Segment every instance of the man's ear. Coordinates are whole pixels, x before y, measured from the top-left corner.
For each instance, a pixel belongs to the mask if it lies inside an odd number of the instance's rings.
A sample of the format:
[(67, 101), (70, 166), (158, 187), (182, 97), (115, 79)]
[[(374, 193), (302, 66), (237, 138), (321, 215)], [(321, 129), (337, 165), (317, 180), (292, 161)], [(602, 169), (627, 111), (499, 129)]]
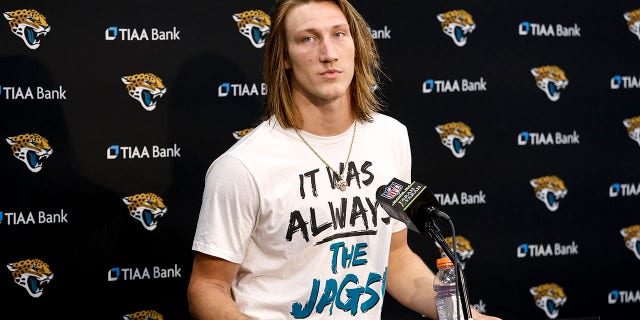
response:
[(290, 65), (288, 57), (285, 57), (284, 62), (285, 69), (291, 69), (291, 65)]

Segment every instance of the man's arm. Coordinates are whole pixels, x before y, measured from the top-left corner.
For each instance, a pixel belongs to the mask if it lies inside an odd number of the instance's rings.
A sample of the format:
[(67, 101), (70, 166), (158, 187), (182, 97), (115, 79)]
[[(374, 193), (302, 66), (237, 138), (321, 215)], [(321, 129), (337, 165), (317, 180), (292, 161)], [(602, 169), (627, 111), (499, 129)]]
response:
[[(432, 319), (437, 319), (437, 313), (435, 307), (435, 297), (436, 293), (433, 289), (434, 274), (423, 261), (423, 260), (410, 249), (407, 242), (407, 228), (392, 235), (388, 267), (386, 290), (399, 302), (406, 307)], [(498, 318), (481, 314), (472, 307), (472, 316), (474, 320), (501, 320)]]
[(187, 293), (190, 313), (194, 319), (203, 320), (223, 319), (226, 320), (250, 320), (240, 312), (231, 295), (231, 284), (234, 280), (239, 269), (239, 265), (219, 258), (196, 252), (194, 259), (193, 266)]
[(409, 247), (407, 241), (407, 227), (403, 231), (396, 232), (392, 235), (388, 267), (386, 290), (400, 303), (406, 307), (415, 311), (432, 319), (437, 319), (435, 305), (435, 292), (433, 289), (434, 274), (425, 264), (420, 257), (413, 252)]

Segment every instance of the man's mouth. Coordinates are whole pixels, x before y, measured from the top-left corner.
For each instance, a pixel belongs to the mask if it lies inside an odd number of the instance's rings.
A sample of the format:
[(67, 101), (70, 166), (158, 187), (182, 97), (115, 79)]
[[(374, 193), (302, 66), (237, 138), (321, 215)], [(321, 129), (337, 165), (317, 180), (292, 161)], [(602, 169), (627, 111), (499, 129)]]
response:
[(328, 69), (319, 74), (325, 78), (335, 78), (342, 72), (336, 69)]

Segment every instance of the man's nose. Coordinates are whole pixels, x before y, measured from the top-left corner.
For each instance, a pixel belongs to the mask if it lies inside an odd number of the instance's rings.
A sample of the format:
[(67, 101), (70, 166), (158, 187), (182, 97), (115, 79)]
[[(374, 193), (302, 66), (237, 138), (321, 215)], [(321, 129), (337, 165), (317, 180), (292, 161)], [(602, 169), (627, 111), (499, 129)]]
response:
[(329, 62), (336, 61), (338, 58), (337, 52), (335, 46), (336, 45), (332, 43), (331, 39), (327, 39), (322, 41), (321, 46), (320, 58), (322, 62)]

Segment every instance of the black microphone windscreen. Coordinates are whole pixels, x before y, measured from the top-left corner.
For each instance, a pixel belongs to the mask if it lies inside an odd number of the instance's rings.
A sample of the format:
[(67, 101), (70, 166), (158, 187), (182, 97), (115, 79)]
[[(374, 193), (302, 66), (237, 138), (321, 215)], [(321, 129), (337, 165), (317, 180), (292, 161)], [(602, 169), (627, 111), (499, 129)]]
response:
[(441, 211), (441, 206), (435, 197), (428, 189), (425, 185), (415, 181), (410, 184), (402, 181), (394, 177), (389, 184), (379, 187), (376, 194), (377, 199), (385, 211), (392, 217), (403, 222), (412, 230), (421, 233), (426, 232), (426, 224), (431, 217), (429, 212), (423, 209), (431, 207)]

